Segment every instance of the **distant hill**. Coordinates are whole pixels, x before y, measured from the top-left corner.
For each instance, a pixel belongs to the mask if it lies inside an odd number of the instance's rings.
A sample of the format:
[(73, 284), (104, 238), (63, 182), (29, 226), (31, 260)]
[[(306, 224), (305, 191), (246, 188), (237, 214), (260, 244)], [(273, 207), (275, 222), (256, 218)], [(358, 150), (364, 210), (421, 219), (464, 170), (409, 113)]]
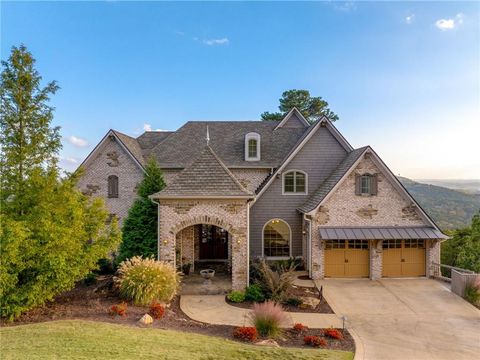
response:
[(400, 177), (398, 178), (411, 194), (419, 203), (422, 207), (433, 219), (442, 230), (446, 230), (465, 227), (470, 225), (471, 219), (475, 212), (480, 209), (480, 194), (471, 194), (439, 186), (421, 183), (406, 178)]
[(459, 191), (470, 194), (475, 194), (480, 195), (480, 179), (421, 179), (412, 179), (419, 183), (425, 184), (429, 184), (447, 188)]

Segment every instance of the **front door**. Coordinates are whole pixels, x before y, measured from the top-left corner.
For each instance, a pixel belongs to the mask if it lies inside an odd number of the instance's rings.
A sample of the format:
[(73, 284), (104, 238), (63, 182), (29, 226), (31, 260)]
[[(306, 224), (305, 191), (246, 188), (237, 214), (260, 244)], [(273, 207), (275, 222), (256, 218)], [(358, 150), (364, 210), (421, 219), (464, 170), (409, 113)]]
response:
[(349, 277), (353, 278), (360, 277), (369, 277), (369, 240), (326, 240), (325, 245), (325, 277)]
[(213, 260), (228, 259), (228, 233), (225, 229), (212, 225), (203, 224), (198, 226), (199, 228), (199, 260)]

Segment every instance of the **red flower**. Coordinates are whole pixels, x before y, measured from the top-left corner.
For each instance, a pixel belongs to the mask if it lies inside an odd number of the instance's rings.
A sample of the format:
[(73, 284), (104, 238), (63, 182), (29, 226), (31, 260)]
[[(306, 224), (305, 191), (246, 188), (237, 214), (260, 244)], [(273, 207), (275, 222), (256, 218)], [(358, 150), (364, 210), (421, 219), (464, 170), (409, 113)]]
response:
[(307, 330), (308, 328), (308, 327), (300, 323), (295, 323), (293, 327), (293, 331), (294, 330), (297, 332), (302, 332)]
[(324, 331), (324, 335), (331, 338), (341, 340), (344, 338), (342, 333), (339, 330), (332, 328), (328, 329), (325, 329)]
[(116, 315), (124, 317), (126, 316), (127, 309), (127, 305), (125, 302), (121, 302), (123, 303), (116, 305), (112, 305), (109, 312), (110, 312), (110, 314), (114, 316)]
[(255, 327), (238, 327), (234, 329), (234, 331), (233, 336), (238, 339), (242, 340), (243, 341), (253, 342), (257, 339), (258, 335), (257, 331)]
[(156, 302), (152, 302), (152, 303), (150, 306), (150, 314), (151, 314), (153, 318), (158, 319), (162, 318), (164, 314), (165, 310), (164, 306)]
[(326, 340), (318, 336), (305, 336), (304, 338), (304, 342), (307, 346), (308, 345), (315, 347), (325, 347), (327, 344)]

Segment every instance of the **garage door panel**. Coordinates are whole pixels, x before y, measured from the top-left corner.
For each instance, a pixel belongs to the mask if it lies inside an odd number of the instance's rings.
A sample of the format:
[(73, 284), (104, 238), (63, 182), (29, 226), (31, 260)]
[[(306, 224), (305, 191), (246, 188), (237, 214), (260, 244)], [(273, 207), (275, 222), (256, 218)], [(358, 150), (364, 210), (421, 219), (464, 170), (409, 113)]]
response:
[(369, 250), (346, 249), (345, 252), (345, 256), (346, 260), (345, 265), (345, 270), (346, 276), (351, 277), (369, 277)]
[(383, 250), (383, 277), (390, 277), (401, 276), (402, 269), (401, 266), (402, 253), (401, 248), (389, 248)]
[(325, 252), (325, 277), (336, 277), (340, 278), (347, 277), (369, 277), (369, 256), (368, 241), (354, 240), (346, 241), (336, 241), (327, 241)]
[(383, 268), (382, 273), (384, 277), (406, 277), (425, 276), (425, 244), (424, 240), (413, 239), (397, 240), (384, 240), (383, 249)]

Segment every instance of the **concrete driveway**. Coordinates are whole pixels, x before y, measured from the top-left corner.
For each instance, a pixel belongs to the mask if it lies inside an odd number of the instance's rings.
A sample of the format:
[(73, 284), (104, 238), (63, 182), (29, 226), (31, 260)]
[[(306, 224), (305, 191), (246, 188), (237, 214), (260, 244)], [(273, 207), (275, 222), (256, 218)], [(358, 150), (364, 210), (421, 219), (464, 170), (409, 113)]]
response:
[(347, 316), (347, 326), (351, 328), (361, 342), (358, 353), (360, 358), (380, 360), (395, 359), (409, 360), (436, 359), (458, 360), (463, 359), (480, 359), (480, 311), (448, 290), (444, 285), (437, 281), (426, 279), (383, 279), (378, 281), (337, 279), (316, 281), (318, 286), (323, 286), (324, 296), (337, 314)]

